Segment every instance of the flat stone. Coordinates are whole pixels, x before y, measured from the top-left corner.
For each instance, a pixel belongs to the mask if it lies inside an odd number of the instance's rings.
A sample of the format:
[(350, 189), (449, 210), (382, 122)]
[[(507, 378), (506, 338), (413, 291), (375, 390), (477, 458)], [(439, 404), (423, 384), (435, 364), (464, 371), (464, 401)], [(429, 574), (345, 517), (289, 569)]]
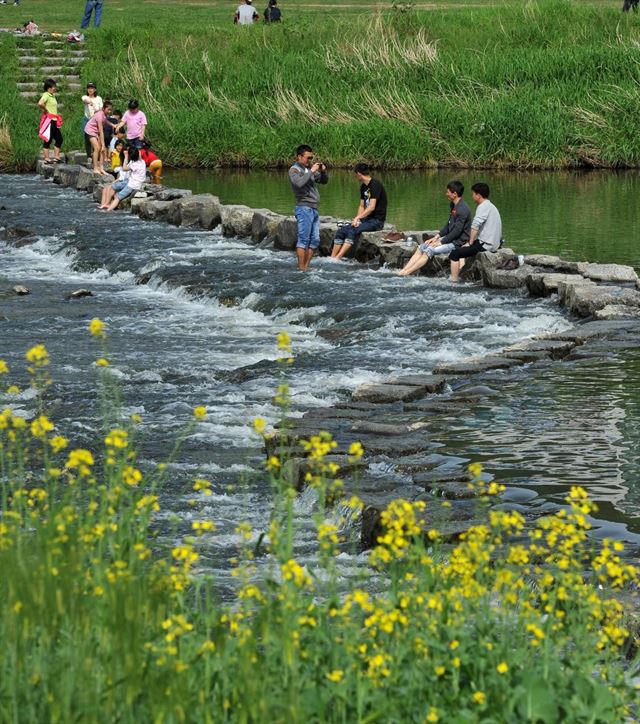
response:
[(356, 389), (353, 394), (352, 399), (356, 401), (362, 401), (380, 403), (417, 400), (430, 392), (427, 386), (406, 385), (402, 385), (379, 383), (381, 384), (366, 384)]
[(52, 179), (54, 175), (56, 167), (52, 164), (45, 164), (44, 160), (40, 159), (36, 162), (36, 172), (44, 178), (47, 179)]
[(197, 227), (208, 230), (213, 228), (221, 222), (221, 206), (218, 197), (211, 194), (199, 194), (197, 195), (188, 195), (173, 201), (167, 215), (168, 221), (174, 225), (188, 227)]
[(81, 167), (76, 182), (76, 189), (91, 193), (96, 185), (104, 179), (104, 175), (98, 173), (94, 173), (91, 169)]
[(277, 225), (274, 240), (274, 248), (277, 250), (294, 250), (297, 242), (297, 220), (292, 216), (282, 218)]
[(53, 182), (64, 187), (75, 187), (80, 173), (84, 169), (79, 165), (59, 164), (55, 166), (55, 170), (53, 176)]
[(596, 311), (610, 305), (636, 307), (640, 307), (640, 291), (626, 287), (614, 286), (609, 285), (601, 286), (589, 281), (585, 281), (581, 284), (559, 283), (559, 293), (560, 301), (573, 313), (581, 317), (589, 317), (594, 315)]
[(145, 199), (140, 201), (133, 210), (143, 219), (150, 220), (165, 220), (168, 218), (169, 210), (171, 207), (172, 201), (165, 201), (149, 199)]
[(597, 338), (606, 338), (623, 336), (628, 333), (634, 333), (640, 331), (640, 323), (630, 320), (604, 321), (593, 321), (580, 324), (570, 329), (560, 332), (552, 333), (544, 337), (548, 339), (573, 340), (579, 343), (583, 343), (587, 340)]
[(386, 455), (389, 457), (395, 457), (413, 454), (427, 449), (429, 445), (429, 441), (424, 433), (414, 433), (411, 435), (390, 438), (386, 437), (369, 437), (365, 440), (361, 441), (366, 455)]
[(559, 257), (555, 256), (539, 254), (528, 254), (524, 256), (525, 264), (530, 266), (547, 268), (553, 272), (569, 274), (578, 274), (578, 262), (565, 261)]
[(505, 348), (504, 352), (541, 352), (549, 356), (554, 359), (561, 359), (574, 349), (576, 345), (575, 341), (567, 340), (543, 339), (531, 339), (515, 344)]
[(440, 374), (452, 376), (462, 376), (484, 372), (492, 370), (507, 369), (518, 364), (518, 360), (495, 355), (490, 355), (481, 357), (472, 357), (459, 362), (446, 363), (438, 366), (434, 370), (435, 374)]
[(527, 275), (525, 282), (529, 292), (532, 296), (539, 297), (545, 297), (558, 292), (558, 286), (560, 282), (570, 282), (576, 280), (576, 275), (561, 273), (531, 273)]
[(518, 360), (524, 363), (534, 363), (543, 360), (549, 360), (551, 355), (546, 352), (538, 350), (510, 350), (508, 351), (502, 350), (500, 354), (508, 358)]
[(251, 224), (251, 238), (256, 243), (260, 243), (266, 240), (274, 241), (278, 225), (287, 217), (274, 213), (266, 209), (259, 209), (254, 211)]
[(382, 423), (366, 421), (358, 421), (351, 426), (350, 431), (358, 434), (371, 435), (404, 436), (412, 433), (426, 425), (420, 422), (408, 424), (400, 424)]
[(251, 236), (254, 210), (245, 205), (222, 205), (221, 206), (221, 223), (224, 237), (232, 237), (247, 238)]
[(155, 195), (156, 200), (161, 201), (171, 201), (193, 196), (193, 195), (191, 190), (174, 188), (161, 188)]
[(441, 391), (446, 386), (446, 377), (426, 374), (425, 374), (423, 375), (402, 375), (391, 378), (387, 381), (387, 384), (410, 386), (424, 387), (428, 393), (433, 393)]
[[(483, 274), (484, 285), (490, 288), (506, 289), (524, 287), (527, 283), (527, 278), (531, 272), (531, 267), (524, 265), (515, 269), (511, 270), (500, 269), (495, 267), (486, 269)], [(477, 256), (486, 256), (486, 252)]]
[(578, 272), (584, 277), (599, 282), (631, 284), (638, 285), (638, 277), (633, 267), (629, 266), (614, 264), (600, 264), (584, 262), (578, 264)]
[(622, 305), (608, 305), (603, 308), (596, 311), (594, 315), (596, 319), (603, 320), (609, 320), (635, 318), (635, 319), (640, 318), (640, 307), (629, 307)]

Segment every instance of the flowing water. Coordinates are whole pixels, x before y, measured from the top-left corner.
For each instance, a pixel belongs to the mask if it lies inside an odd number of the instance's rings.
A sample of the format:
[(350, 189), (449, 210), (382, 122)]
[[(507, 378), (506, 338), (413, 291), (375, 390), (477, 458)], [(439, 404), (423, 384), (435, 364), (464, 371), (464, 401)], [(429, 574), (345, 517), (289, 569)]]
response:
[[(168, 536), (186, 533), (193, 519), (214, 519), (219, 529), (204, 548), (204, 560), (224, 578), (237, 543), (236, 524), (247, 519), (257, 531), (264, 530), (270, 503), (269, 487), (254, 473), (264, 457), (260, 442), (251, 427), (256, 415), (275, 422), (274, 391), (278, 383), (276, 335), (285, 329), (294, 341), (295, 361), (288, 371), (295, 415), (347, 399), (356, 386), (400, 372), (427, 372), (437, 364), (491, 351), (540, 332), (566, 329), (572, 324), (552, 299), (534, 300), (519, 292), (497, 292), (469, 284), (453, 288), (442, 279), (400, 279), (390, 272), (316, 259), (311, 274), (296, 273), (291, 255), (258, 249), (246, 241), (223, 238), (219, 232), (190, 231), (121, 214), (99, 214), (87, 196), (29, 176), (0, 176), (0, 227), (21, 226), (36, 233), (35, 242), (17, 248), (0, 242), (0, 355), (15, 371), (24, 370), (23, 351), (40, 341), (50, 350), (55, 387), (52, 414), (75, 445), (93, 445), (99, 429), (94, 360), (102, 354), (86, 330), (94, 316), (108, 322), (111, 368), (122, 386), (127, 412), (143, 416), (144, 459), (159, 462), (169, 453), (168, 441), (180, 431), (195, 405), (207, 405), (209, 416), (186, 441), (163, 497)], [(603, 361), (586, 360), (575, 366), (553, 364), (538, 374), (505, 376), (499, 394), (469, 409), (468, 416), (445, 418), (439, 442), (442, 452), (484, 462), (495, 476), (510, 484), (529, 488), (532, 507), (560, 501), (570, 483), (583, 482), (602, 506), (598, 532), (636, 543), (640, 538), (638, 468), (640, 353), (622, 349)], [(313, 554), (307, 531), (314, 496), (307, 490), (295, 503), (303, 530), (297, 544), (301, 558)], [(213, 481), (213, 496), (196, 500), (190, 485), (196, 476)], [(89, 288), (95, 296), (70, 301), (64, 297), (79, 287)], [(29, 414), (34, 407), (28, 390), (18, 398), (18, 408)], [(16, 283), (28, 286), (32, 294), (19, 298), (8, 290)], [(342, 560), (346, 572), (360, 559), (356, 551)], [(266, 207), (264, 200), (243, 198), (244, 202)], [(149, 283), (137, 283), (146, 274)]]

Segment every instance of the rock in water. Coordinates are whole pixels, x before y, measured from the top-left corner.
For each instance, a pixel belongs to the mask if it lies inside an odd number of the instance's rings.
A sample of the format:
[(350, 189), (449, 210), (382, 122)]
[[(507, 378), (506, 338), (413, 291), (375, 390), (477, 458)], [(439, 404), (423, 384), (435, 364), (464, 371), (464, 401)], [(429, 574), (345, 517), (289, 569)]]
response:
[(91, 296), (94, 296), (90, 290), (84, 289), (78, 289), (67, 295), (66, 299), (73, 299)]
[(14, 293), (17, 295), (26, 295), (30, 294), (30, 290), (26, 287), (21, 285), (17, 285), (12, 288)]

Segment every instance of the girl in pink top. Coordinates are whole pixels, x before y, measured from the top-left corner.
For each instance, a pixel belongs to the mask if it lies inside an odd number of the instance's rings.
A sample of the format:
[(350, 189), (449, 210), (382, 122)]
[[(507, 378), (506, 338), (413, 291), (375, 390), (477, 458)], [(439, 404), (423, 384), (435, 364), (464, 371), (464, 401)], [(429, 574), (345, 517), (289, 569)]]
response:
[(87, 122), (85, 128), (85, 133), (89, 138), (92, 148), (93, 170), (95, 174), (107, 175), (100, 160), (105, 146), (103, 125), (108, 122), (107, 115), (111, 113), (112, 105), (109, 101), (106, 101), (103, 108), (94, 114)]
[(145, 114), (139, 110), (139, 102), (135, 99), (131, 99), (128, 104), (128, 109), (123, 116), (119, 126), (126, 125), (127, 138), (129, 145), (140, 149), (144, 140), (147, 121)]

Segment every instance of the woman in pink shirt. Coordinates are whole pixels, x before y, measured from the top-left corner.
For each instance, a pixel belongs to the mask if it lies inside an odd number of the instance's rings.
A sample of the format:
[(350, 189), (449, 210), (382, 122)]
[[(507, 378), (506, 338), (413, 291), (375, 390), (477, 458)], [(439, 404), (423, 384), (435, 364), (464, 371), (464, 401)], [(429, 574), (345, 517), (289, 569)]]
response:
[(147, 121), (145, 114), (139, 110), (139, 102), (135, 99), (131, 99), (128, 104), (128, 109), (124, 114), (120, 123), (119, 127), (126, 125), (126, 130), (128, 146), (140, 149), (144, 140)]
[(112, 105), (110, 101), (105, 101), (103, 108), (95, 113), (87, 122), (85, 128), (85, 133), (89, 138), (92, 147), (93, 169), (94, 173), (106, 175), (101, 160), (103, 151), (105, 147), (104, 134), (104, 124), (108, 123), (107, 116), (111, 113)]

